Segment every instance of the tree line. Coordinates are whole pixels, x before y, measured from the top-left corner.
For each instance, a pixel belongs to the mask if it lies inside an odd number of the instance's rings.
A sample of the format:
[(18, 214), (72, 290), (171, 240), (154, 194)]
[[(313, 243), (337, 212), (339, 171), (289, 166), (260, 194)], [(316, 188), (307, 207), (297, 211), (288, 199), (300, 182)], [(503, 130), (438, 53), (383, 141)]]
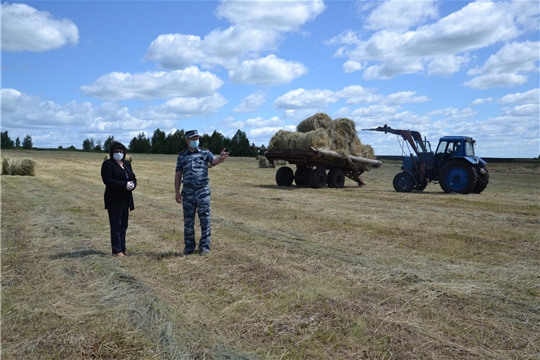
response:
[[(177, 130), (168, 134), (158, 128), (153, 133), (151, 137), (147, 137), (144, 132), (140, 133), (130, 141), (127, 145), (129, 152), (138, 153), (168, 154), (175, 154), (186, 149), (185, 130)], [(215, 130), (211, 135), (205, 133), (199, 137), (200, 146), (209, 149), (213, 154), (218, 154), (225, 148), (230, 152), (231, 156), (255, 156), (258, 152), (252, 148), (256, 145), (250, 143), (245, 132), (238, 130), (232, 138), (227, 137)], [(108, 153), (111, 145), (115, 140), (114, 136), (110, 135), (102, 144), (101, 140), (96, 141), (92, 138), (85, 139), (82, 144), (82, 150), (87, 151), (103, 151)], [(19, 138), (14, 142), (10, 139), (7, 131), (1, 133), (1, 140), (0, 147), (7, 149), (17, 147), (21, 147)], [(22, 142), (22, 148), (31, 149), (33, 145), (31, 137), (28, 134)], [(75, 149), (73, 145), (67, 149)], [(60, 145), (58, 149), (64, 149)]]
[(0, 148), (6, 149), (19, 148), (30, 149), (34, 146), (33, 145), (32, 139), (30, 135), (26, 135), (21, 144), (21, 142), (18, 136), (14, 142), (9, 136), (8, 131), (3, 131), (5, 132), (1, 132), (0, 143)]

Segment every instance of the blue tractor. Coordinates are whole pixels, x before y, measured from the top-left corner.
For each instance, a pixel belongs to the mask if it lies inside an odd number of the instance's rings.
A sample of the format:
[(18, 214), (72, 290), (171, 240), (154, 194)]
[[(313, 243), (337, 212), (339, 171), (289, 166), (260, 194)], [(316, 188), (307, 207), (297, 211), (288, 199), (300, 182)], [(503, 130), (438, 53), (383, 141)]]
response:
[(413, 151), (409, 156), (403, 156), (402, 171), (394, 177), (393, 182), (394, 189), (399, 192), (409, 192), (413, 190), (423, 191), (429, 182), (438, 183), (446, 193), (459, 193), (463, 194), (480, 193), (486, 188), (489, 181), (489, 175), (485, 161), (475, 155), (474, 148), (475, 142), (472, 138), (464, 136), (445, 136), (440, 139), (435, 154), (431, 149), (431, 144), (416, 131), (394, 129), (386, 125), (384, 126), (366, 130), (396, 134), (402, 137)]

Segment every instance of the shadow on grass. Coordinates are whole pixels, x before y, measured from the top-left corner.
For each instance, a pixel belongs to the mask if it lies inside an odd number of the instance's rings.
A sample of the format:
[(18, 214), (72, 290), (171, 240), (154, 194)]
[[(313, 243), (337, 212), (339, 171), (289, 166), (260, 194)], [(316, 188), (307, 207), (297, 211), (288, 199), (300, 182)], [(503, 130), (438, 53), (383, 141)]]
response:
[(93, 249), (84, 249), (86, 250), (81, 250), (64, 253), (60, 253), (49, 256), (49, 258), (53, 259), (80, 258), (88, 256), (96, 255), (103, 256), (110, 256), (110, 254), (102, 251), (98, 251)]

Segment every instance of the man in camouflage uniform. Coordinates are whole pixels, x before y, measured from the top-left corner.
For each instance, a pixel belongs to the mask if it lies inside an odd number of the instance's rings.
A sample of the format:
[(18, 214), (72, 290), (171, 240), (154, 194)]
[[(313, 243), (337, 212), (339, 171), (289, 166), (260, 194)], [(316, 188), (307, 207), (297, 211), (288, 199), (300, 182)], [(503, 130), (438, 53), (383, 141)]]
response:
[[(210, 192), (208, 170), (208, 164), (217, 165), (224, 161), (230, 155), (224, 148), (218, 158), (207, 149), (199, 147), (199, 136), (197, 130), (191, 130), (186, 132), (187, 149), (179, 153), (176, 166), (175, 184), (176, 202), (183, 205), (184, 223), (184, 255), (189, 255), (195, 252), (196, 245), (195, 236), (195, 216), (196, 210), (199, 217), (201, 229), (201, 237), (199, 243), (199, 253), (204, 256), (209, 253), (210, 249), (211, 232), (210, 215)], [(180, 192), (180, 189), (183, 183), (183, 187)]]

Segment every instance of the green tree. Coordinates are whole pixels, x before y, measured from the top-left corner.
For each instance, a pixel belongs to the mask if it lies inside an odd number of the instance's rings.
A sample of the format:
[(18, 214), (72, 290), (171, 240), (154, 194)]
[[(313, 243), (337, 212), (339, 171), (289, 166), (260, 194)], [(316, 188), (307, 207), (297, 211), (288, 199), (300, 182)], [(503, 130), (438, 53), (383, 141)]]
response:
[(103, 147), (104, 148), (103, 150), (108, 153), (110, 152), (110, 148), (112, 144), (114, 141), (114, 136), (109, 136), (105, 141)]
[(138, 136), (133, 138), (130, 143), (129, 145), (129, 149), (131, 152), (138, 153), (150, 153), (151, 149), (150, 139), (146, 138), (144, 132), (140, 132)]
[(102, 147), (101, 140), (98, 140), (93, 150), (98, 151), (102, 151)]
[(249, 140), (245, 132), (238, 130), (233, 137), (230, 142), (230, 149), (228, 149), (231, 153), (231, 155), (238, 156), (253, 156), (253, 151), (251, 148)]
[(95, 147), (93, 138), (88, 139), (88, 138), (84, 140), (82, 144), (82, 149), (85, 151), (89, 151), (94, 150), (94, 146)]
[(25, 149), (30, 149), (34, 146), (33, 145), (32, 139), (30, 135), (25, 135), (27, 136), (23, 139), (22, 146)]
[(151, 152), (157, 154), (163, 154), (165, 149), (165, 144), (166, 134), (158, 128), (154, 131), (151, 142)]
[(207, 148), (207, 150), (210, 146), (210, 137), (209, 135), (205, 133), (199, 137), (199, 141), (200, 147)]
[(210, 137), (210, 143), (208, 146), (209, 150), (214, 154), (218, 154), (222, 151), (225, 146), (224, 144), (225, 136), (219, 132), (215, 130), (214, 131)]
[(14, 147), (14, 144), (8, 134), (8, 132), (7, 130), (3, 132), (1, 132), (0, 147), (4, 149), (9, 149)]
[(19, 138), (20, 137), (17, 137), (15, 142), (15, 146), (16, 148), (20, 148), (21, 146), (21, 142)]
[(173, 134), (172, 132), (167, 136), (165, 140), (164, 153), (169, 154), (176, 154), (183, 150), (187, 148), (187, 145), (185, 141), (185, 133), (183, 129), (181, 130), (176, 130)]

